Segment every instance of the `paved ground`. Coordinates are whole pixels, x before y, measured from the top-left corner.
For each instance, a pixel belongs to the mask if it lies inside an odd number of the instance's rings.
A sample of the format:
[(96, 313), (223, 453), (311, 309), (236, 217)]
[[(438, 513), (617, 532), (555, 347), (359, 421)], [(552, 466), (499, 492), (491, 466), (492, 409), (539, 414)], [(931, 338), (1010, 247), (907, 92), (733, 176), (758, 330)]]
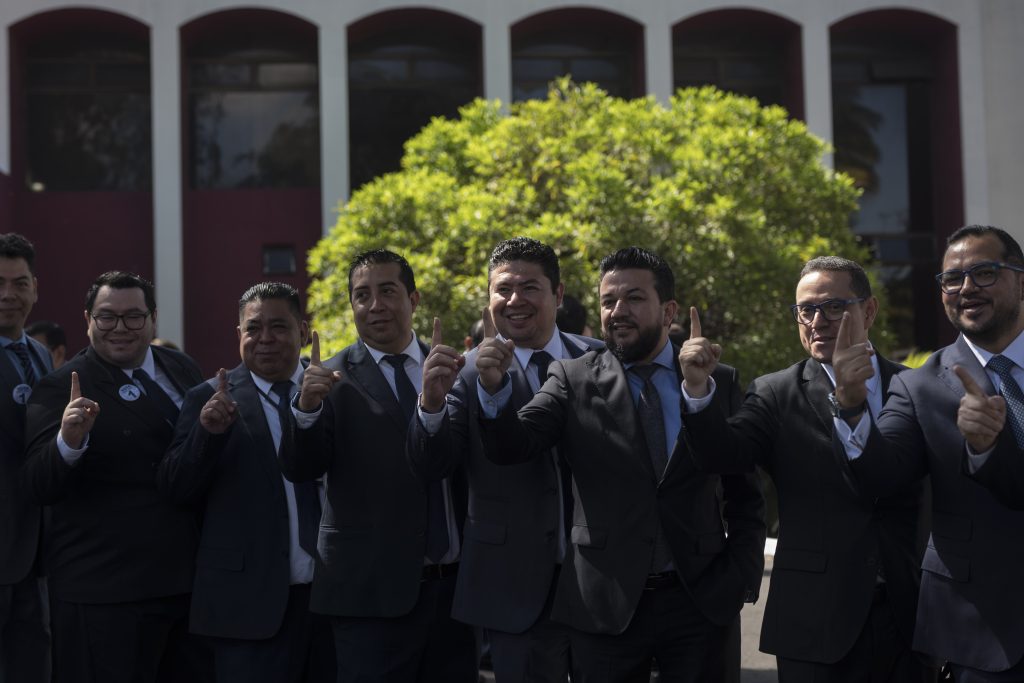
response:
[[(776, 683), (777, 679), (775, 658), (758, 651), (759, 636), (773, 557), (769, 555), (766, 559), (765, 569), (758, 603), (744, 606), (741, 619), (742, 635), (741, 667), (742, 667), (741, 683)], [(481, 671), (481, 683), (493, 683), (495, 677), (488, 671)], [(656, 673), (651, 679), (652, 683), (658, 681)]]

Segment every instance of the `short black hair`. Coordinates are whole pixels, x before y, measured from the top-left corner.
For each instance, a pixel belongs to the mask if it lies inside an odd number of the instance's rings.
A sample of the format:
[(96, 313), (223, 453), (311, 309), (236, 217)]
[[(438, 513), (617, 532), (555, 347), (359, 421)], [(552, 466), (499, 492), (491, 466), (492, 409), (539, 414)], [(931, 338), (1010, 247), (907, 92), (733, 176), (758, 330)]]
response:
[(471, 326), (469, 330), (469, 335), (472, 341), (474, 347), (478, 346), (484, 340), (484, 327), (482, 319), (477, 319)]
[(66, 337), (66, 333), (60, 325), (51, 321), (41, 320), (33, 323), (25, 328), (25, 334), (34, 338), (41, 335), (44, 337), (47, 348), (51, 351), (60, 346), (66, 346), (67, 342)]
[(252, 301), (262, 301), (272, 299), (282, 299), (286, 300), (294, 317), (301, 322), (302, 318), (302, 312), (301, 303), (298, 291), (293, 286), (279, 282), (261, 282), (252, 286), (243, 293), (238, 303), (238, 311), (240, 320), (245, 307)]
[(17, 233), (12, 232), (0, 234), (0, 257), (11, 259), (21, 259), (25, 260), (30, 272), (35, 275), (34, 263), (35, 253), (34, 245), (27, 238)]
[(667, 262), (655, 253), (641, 247), (631, 246), (619, 250), (603, 258), (599, 265), (599, 269), (601, 280), (609, 271), (632, 269), (648, 270), (653, 274), (655, 282), (655, 288), (660, 304), (675, 299), (675, 283), (674, 274)]
[(399, 279), (405, 287), (408, 295), (416, 292), (415, 278), (411, 266), (405, 258), (389, 250), (379, 248), (362, 252), (355, 256), (350, 264), (348, 274), (348, 294), (351, 301), (353, 285), (352, 284), (353, 274), (357, 269), (377, 265), (392, 263), (399, 264)]
[(560, 331), (568, 332), (574, 334), (582, 334), (586, 324), (587, 315), (586, 310), (578, 299), (568, 294), (564, 294), (562, 298), (562, 302), (558, 307), (556, 311), (556, 323)]
[(85, 309), (88, 313), (92, 312), (94, 303), (99, 290), (104, 286), (114, 289), (127, 289), (138, 288), (142, 290), (147, 310), (151, 313), (156, 310), (155, 292), (153, 283), (139, 275), (124, 271), (109, 271), (100, 275), (92, 284), (86, 294)]
[(1003, 246), (1002, 260), (1017, 265), (1024, 265), (1024, 254), (1019, 244), (1006, 230), (993, 226), (972, 224), (957, 229), (947, 240), (946, 245), (947, 249), (954, 244), (969, 237), (983, 237), (987, 235), (994, 235), (999, 239)]
[(849, 274), (851, 283), (851, 288), (857, 298), (868, 298), (872, 296), (870, 281), (863, 267), (858, 263), (852, 260), (837, 256), (819, 256), (806, 262), (800, 272), (800, 279), (813, 272), (845, 272)]
[(491, 275), (495, 268), (515, 261), (523, 261), (539, 265), (551, 284), (552, 292), (556, 292), (560, 281), (560, 269), (558, 257), (551, 247), (535, 239), (521, 236), (501, 241), (494, 249), (491, 254), (488, 265), (488, 284)]

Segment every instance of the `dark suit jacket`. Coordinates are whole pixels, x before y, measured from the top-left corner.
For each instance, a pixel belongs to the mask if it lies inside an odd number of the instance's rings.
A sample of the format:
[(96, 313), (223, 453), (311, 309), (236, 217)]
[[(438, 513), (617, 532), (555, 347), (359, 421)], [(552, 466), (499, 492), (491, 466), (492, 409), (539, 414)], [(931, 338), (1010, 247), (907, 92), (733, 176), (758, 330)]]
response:
[[(478, 374), (475, 367), (476, 349), (466, 355), (466, 364), (448, 398), (448, 418), (439, 432), (431, 437), (416, 419), (409, 432), (408, 455), (414, 471), (426, 481), (438, 480), (464, 467), (469, 487), (468, 513), (463, 531), (465, 537), (452, 614), (462, 622), (518, 634), (530, 628), (540, 616), (551, 587), (558, 553), (560, 508), (559, 481), (552, 457), (541, 457), (508, 468), (496, 465), (485, 458), (479, 432), (479, 403), (476, 396)], [(534, 394), (518, 361), (510, 367), (512, 390), (511, 409), (523, 407)], [(562, 333), (561, 343), (573, 359), (593, 348), (603, 348), (603, 343), (590, 338)]]
[(203, 505), (203, 515), (191, 602), (190, 631), (204, 635), (245, 639), (266, 639), (278, 632), (287, 606), (290, 580), (290, 538), (286, 491), (261, 398), (248, 368), (243, 364), (228, 372), (229, 393), (237, 404), (238, 418), (225, 434), (214, 435), (206, 431), (199, 422), (200, 411), (215, 391), (216, 378), (192, 388), (186, 396), (172, 442), (160, 467), (157, 484), (175, 501)]
[[(683, 415), (695, 461), (702, 470), (714, 472), (750, 471), (757, 464), (771, 475), (778, 491), (780, 518), (779, 537), (761, 635), (761, 650), (783, 657), (832, 664), (844, 657), (859, 636), (870, 611), (879, 568), (881, 562), (898, 623), (907, 646), (911, 643), (918, 586), (916, 545), (920, 484), (903, 488), (889, 500), (861, 494), (832, 455), (833, 422), (827, 398), (833, 387), (823, 367), (814, 359), (805, 359), (786, 369), (757, 379), (751, 384), (741, 410), (726, 422), (719, 412), (709, 410)], [(879, 358), (883, 390), (903, 367)]]
[[(21, 581), (31, 571), (37, 554), (41, 514), (40, 507), (31, 499), (21, 482), (20, 471), (24, 461), (25, 446), (24, 442), (26, 407), (14, 401), (13, 391), (22, 381), (15, 366), (11, 353), (0, 350), (0, 585), (10, 585)], [(45, 346), (28, 336), (29, 351), (38, 366), (48, 372), (52, 371), (51, 357)]]
[[(119, 396), (119, 386), (132, 383), (122, 371), (102, 361), (91, 347), (37, 383), (28, 408), (27, 426), (28, 458), (23, 472), (37, 502), (51, 506), (52, 518), (46, 536), (46, 561), (52, 594), (62, 601), (86, 603), (114, 603), (188, 593), (191, 589), (197, 530), (194, 509), (170, 504), (157, 492), (156, 471), (174, 431), (144, 397), (130, 403)], [(89, 447), (74, 466), (67, 465), (55, 445), (63, 413), (69, 400), (71, 372), (78, 372), (82, 395), (100, 403), (100, 411), (89, 437)], [(179, 352), (153, 346), (155, 361), (182, 393), (202, 379), (198, 368), (190, 358)]]
[[(496, 420), (480, 420), (487, 457), (502, 465), (531, 461), (555, 446), (572, 467), (575, 503), (569, 548), (553, 604), (552, 618), (585, 632), (619, 634), (629, 625), (641, 596), (651, 564), (657, 530), (662, 528), (678, 573), (701, 612), (713, 622), (723, 626), (733, 621), (751, 590), (748, 579), (763, 562), (764, 527), (762, 518), (756, 552), (727, 540), (719, 503), (720, 477), (698, 473), (682, 442), (677, 442), (660, 486), (655, 476), (623, 366), (609, 351), (592, 351), (578, 359), (552, 363), (546, 384), (520, 411), (504, 410)], [(714, 375), (721, 390), (714, 409), (727, 411), (736, 370), (721, 365)], [(762, 505), (758, 483), (750, 478), (751, 495)]]
[[(890, 386), (890, 397), (871, 434), (862, 455), (850, 464), (858, 482), (865, 490), (878, 495), (891, 495), (897, 487), (930, 473), (933, 496), (932, 534), (924, 555), (914, 645), (916, 650), (963, 665), (987, 671), (1003, 671), (1024, 658), (1024, 584), (1019, 578), (1024, 561), (1024, 513), (1007, 508), (992, 492), (962, 473), (965, 444), (955, 422), (964, 388), (952, 369), (955, 364), (964, 367), (988, 394), (996, 393), (986, 373), (962, 338), (932, 355), (921, 368), (898, 375)], [(1008, 428), (1001, 433), (999, 450), (1012, 449), (1013, 432)]]
[[(408, 422), (390, 386), (362, 341), (349, 346), (323, 365), (341, 373), (342, 379), (333, 387), (316, 423), (310, 429), (294, 430), (294, 439), (284, 439), (279, 461), (287, 479), (301, 482), (327, 474), (327, 499), (319, 532), (318, 553), (311, 598), (311, 610), (322, 614), (353, 617), (399, 617), (411, 611), (418, 599), (426, 545), (427, 495), (425, 486), (412, 474), (404, 454)], [(465, 514), (465, 485), (463, 477), (455, 476), (451, 486), (459, 527)]]

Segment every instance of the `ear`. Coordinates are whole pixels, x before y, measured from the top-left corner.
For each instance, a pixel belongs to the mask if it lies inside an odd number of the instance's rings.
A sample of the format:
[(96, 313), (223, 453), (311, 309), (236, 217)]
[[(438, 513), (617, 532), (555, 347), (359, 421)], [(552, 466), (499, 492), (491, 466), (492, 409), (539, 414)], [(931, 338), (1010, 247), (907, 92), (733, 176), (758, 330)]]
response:
[(240, 326), (236, 326), (236, 330), (239, 341), (241, 341), (242, 337), (242, 331)]
[(555, 291), (556, 299), (556, 307), (562, 305), (563, 298), (564, 294), (564, 283), (559, 283)]
[(670, 300), (664, 304), (663, 313), (663, 327), (668, 328), (675, 319), (678, 312), (678, 303), (674, 300)]
[(308, 321), (302, 320), (299, 325), (300, 337), (300, 345), (304, 346), (309, 343), (309, 326)]
[(420, 300), (420, 294), (418, 290), (413, 292), (409, 295), (411, 303), (412, 311), (414, 312)]
[(879, 307), (878, 301), (876, 297), (872, 296), (864, 303), (864, 309), (865, 317), (864, 328), (867, 332), (871, 327), (877, 315)]

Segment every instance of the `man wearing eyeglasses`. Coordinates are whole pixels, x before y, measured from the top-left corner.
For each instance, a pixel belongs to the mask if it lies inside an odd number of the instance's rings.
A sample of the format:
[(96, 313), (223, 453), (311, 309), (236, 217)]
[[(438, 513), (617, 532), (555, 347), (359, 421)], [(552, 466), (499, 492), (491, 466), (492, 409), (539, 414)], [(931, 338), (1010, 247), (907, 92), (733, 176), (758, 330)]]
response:
[(125, 271), (101, 274), (87, 292), (85, 314), (91, 346), (35, 385), (27, 411), (27, 458), (24, 475), (34, 497), (52, 511), (46, 539), (54, 654), (54, 681), (93, 683), (153, 681), (167, 674), (166, 665), (181, 665), (180, 656), (163, 656), (166, 650), (180, 645), (185, 631), (197, 539), (195, 509), (169, 504), (158, 494), (155, 475), (171, 437), (183, 394), (202, 379), (197, 365), (182, 353), (151, 346), (157, 324), (153, 284)]
[(955, 343), (934, 353), (922, 367), (894, 378), (885, 410), (880, 414), (864, 411), (865, 384), (871, 382), (871, 350), (857, 320), (844, 320), (835, 348), (836, 398), (844, 417), (836, 423), (836, 441), (844, 450), (857, 484), (869, 495), (889, 495), (899, 487), (930, 474), (933, 494), (932, 534), (924, 555), (914, 645), (916, 650), (947, 661), (957, 683), (1024, 681), (1024, 587), (1019, 578), (1024, 559), (1024, 505), (1020, 487), (1024, 440), (1024, 398), (1020, 386), (1024, 379), (1024, 256), (1018, 243), (1006, 232), (996, 227), (971, 225), (957, 230), (948, 240), (938, 283), (947, 317), (960, 334)]
[[(697, 333), (684, 343), (680, 353), (686, 399), (684, 423), (690, 435), (691, 452), (699, 468), (722, 473), (749, 471), (757, 464), (772, 476), (779, 495), (780, 533), (761, 636), (760, 650), (776, 655), (780, 680), (788, 683), (893, 682), (934, 680), (934, 676), (910, 650), (918, 583), (916, 543), (921, 485), (916, 482), (883, 499), (865, 495), (854, 486), (832, 450), (834, 403), (832, 359), (843, 315), (855, 318), (866, 332), (877, 318), (878, 306), (863, 268), (847, 259), (827, 255), (807, 262), (801, 271), (792, 312), (808, 359), (754, 381), (738, 414), (727, 420), (720, 411), (707, 409), (716, 387), (711, 375), (722, 349)], [(886, 386), (903, 368), (876, 355), (870, 361), (875, 373), (866, 398), (874, 415), (881, 411)], [(695, 310), (690, 316), (700, 329)]]

